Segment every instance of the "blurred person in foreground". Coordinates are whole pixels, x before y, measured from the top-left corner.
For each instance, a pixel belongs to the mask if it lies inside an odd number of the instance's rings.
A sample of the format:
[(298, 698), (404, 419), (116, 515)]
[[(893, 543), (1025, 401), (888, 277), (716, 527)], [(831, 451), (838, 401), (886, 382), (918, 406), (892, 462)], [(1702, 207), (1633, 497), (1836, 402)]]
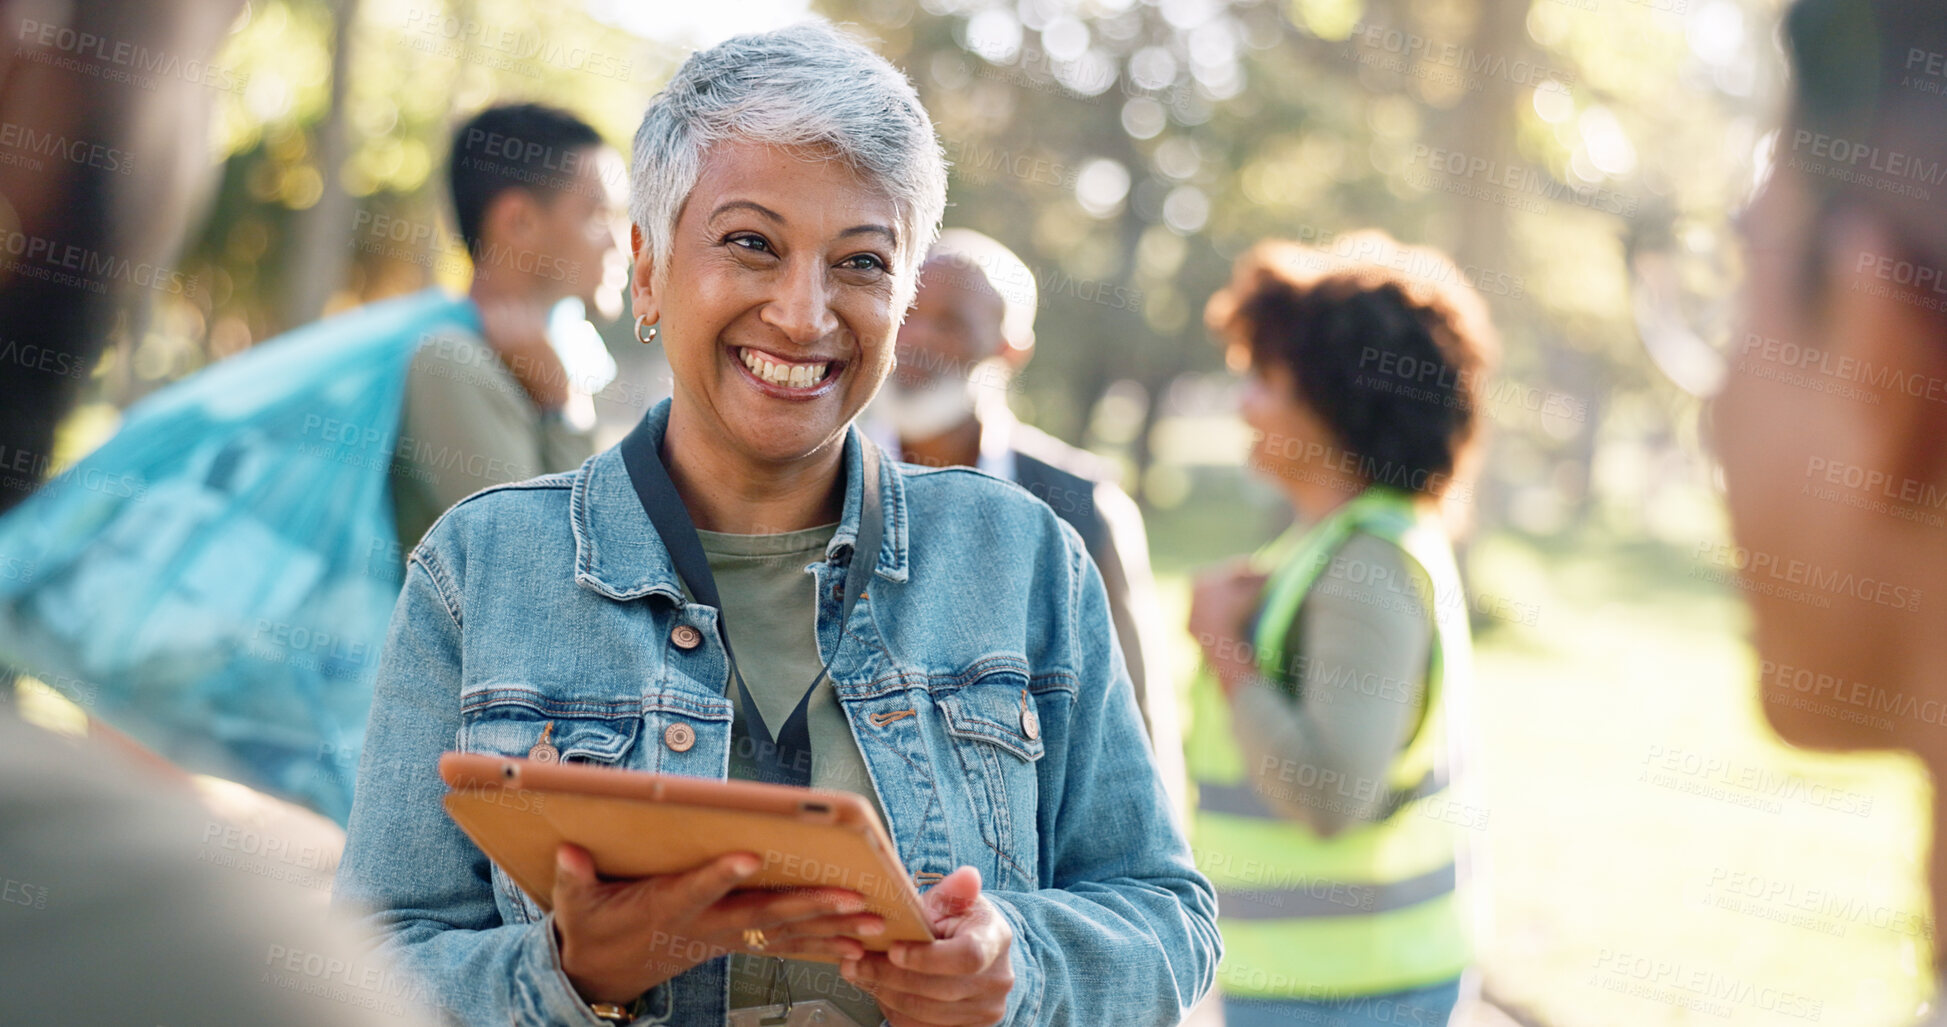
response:
[(1287, 496), (1297, 523), (1251, 561), (1205, 574), (1196, 582), (1189, 624), (1209, 670), (1195, 683), (1187, 760), (1196, 787), (1193, 842), (1199, 865), (1216, 884), (1226, 953), (1218, 977), (1229, 1027), (1447, 1023), (1470, 959), (1464, 896), (1466, 851), (1451, 814), (1455, 711), (1472, 685), (1467, 609), (1440, 504), (1464, 497), (1478, 431), (1478, 396), (1497, 347), (1482, 303), (1443, 256), (1368, 232), (1339, 239), (1330, 253), (1280, 241), (1263, 242), (1239, 259), (1231, 284), (1211, 298), (1206, 316), (1234, 368), (1247, 369), (1240, 414), (1256, 435), (1249, 464)]
[(896, 459), (932, 467), (971, 466), (1024, 487), (1077, 529), (1102, 575), (1118, 640), (1164, 779), (1178, 798), (1184, 785), (1177, 699), (1159, 668), (1158, 615), (1141, 511), (1117, 483), (1117, 470), (1106, 461), (1019, 421), (1006, 404), (1009, 387), (1034, 354), (1037, 287), (1031, 271), (1015, 254), (993, 238), (966, 228), (944, 229), (921, 269), (917, 297), (898, 333), (896, 366), (867, 415), (878, 420), (870, 429)]
[[(1742, 583), (1753, 613), (1764, 711), (1787, 742), (1819, 749), (1910, 749), (1935, 777), (1929, 924), (1937, 923), (1947, 889), (1947, 787), (1947, 737), (1920, 711), (1947, 700), (1947, 606), (1937, 595), (1947, 575), (1947, 532), (1937, 525), (1947, 492), (1947, 315), (1947, 194), (1941, 187), (1947, 160), (1947, 18), (1938, 5), (1894, 0), (1801, 0), (1785, 14), (1783, 35), (1791, 60), (1791, 98), (1764, 187), (1741, 220), (1747, 259), (1743, 343), (1710, 410), (1712, 445), (1722, 464)], [(1849, 385), (1831, 392), (1798, 387), (1808, 367)], [(1923, 1022), (1947, 1025), (1938, 997)], [(1947, 951), (1935, 938), (1936, 976)], [(1814, 589), (1830, 602), (1802, 602)], [(1857, 715), (1891, 708), (1892, 717)]]
[[(291, 1024), (306, 1027), (404, 1027), (416, 1023), (412, 984), (365, 955), (346, 926), (320, 916), (324, 909), (251, 871), (286, 869), (242, 859), (239, 827), (196, 800), (179, 774), (156, 775), (153, 766), (101, 739), (70, 740), (23, 721), (12, 708), (13, 674), (0, 665), (0, 1014), (7, 1023)], [(196, 193), (209, 176), (200, 142), (215, 92), (187, 76), (158, 78), (146, 89), (63, 65), (73, 40), (84, 37), (204, 62), (216, 51), (242, 3), (101, 0), (84, 6), (0, 5), (0, 32), (17, 43), (0, 54), (0, 121), (25, 133), (89, 140), (150, 162), (150, 172), (130, 177), (88, 164), (0, 164), (0, 209), (9, 233), (140, 263), (166, 264), (194, 216)], [(58, 357), (0, 374), (0, 451), (44, 454), (76, 394), (72, 367), (91, 368), (117, 318), (127, 310), (131, 282), (100, 290), (41, 278), (30, 260), (0, 263), (0, 329)], [(0, 511), (31, 495), (35, 482), (0, 477)]]
[[(891, 370), (895, 334), (946, 200), (941, 146), (910, 82), (883, 58), (821, 23), (729, 39), (690, 56), (643, 114), (631, 171), (636, 335), (665, 345), (675, 388), (623, 441), (573, 471), (482, 491), (447, 512), (414, 551), (383, 658), (337, 897), (361, 908), (443, 1005), (465, 1022), (778, 1024), (1169, 1025), (1207, 991), (1218, 953), (1213, 900), (1168, 805), (1113, 638), (1103, 586), (1076, 532), (1022, 490), (971, 470), (893, 463), (852, 424)], [(584, 849), (562, 845), (545, 914), (444, 813), (436, 759), (453, 746), (472, 752), (850, 790), (877, 804), (937, 939), (868, 954), (856, 939), (884, 929), (858, 893), (842, 889), (738, 890), (762, 864), (756, 852), (729, 853), (683, 874), (605, 880)]]

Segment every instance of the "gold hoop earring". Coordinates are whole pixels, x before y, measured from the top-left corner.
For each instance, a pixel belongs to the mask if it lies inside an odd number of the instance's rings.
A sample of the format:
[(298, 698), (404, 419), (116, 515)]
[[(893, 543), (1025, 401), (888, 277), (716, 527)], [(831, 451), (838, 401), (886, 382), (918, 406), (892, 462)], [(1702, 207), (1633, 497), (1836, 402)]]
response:
[(649, 324), (646, 315), (640, 315), (636, 318), (635, 329), (635, 335), (639, 342), (646, 345), (654, 344), (657, 340), (659, 333), (659, 328), (654, 325)]

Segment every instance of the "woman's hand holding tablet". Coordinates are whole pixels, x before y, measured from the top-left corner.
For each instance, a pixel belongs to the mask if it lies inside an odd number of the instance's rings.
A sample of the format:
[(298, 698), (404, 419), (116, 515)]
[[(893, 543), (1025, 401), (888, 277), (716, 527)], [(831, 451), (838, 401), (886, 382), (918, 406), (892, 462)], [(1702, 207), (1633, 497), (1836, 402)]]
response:
[[(439, 762), (452, 818), (539, 908), (553, 911), (560, 966), (586, 1001), (624, 1004), (702, 962), (738, 951), (854, 965), (893, 944), (931, 941), (935, 922), (960, 930), (975, 902), (1003, 932), (1008, 927), (979, 896), (979, 877), (971, 877), (971, 892), (957, 873), (934, 888), (940, 899), (922, 901), (871, 807), (857, 795), (797, 787), (687, 777), (480, 754), (448, 753)], [(971, 933), (986, 952), (994, 943), (987, 933)]]
[(770, 955), (858, 960), (867, 953), (859, 938), (884, 934), (884, 918), (865, 911), (866, 897), (848, 889), (737, 890), (763, 866), (759, 855), (747, 852), (725, 854), (689, 872), (611, 881), (599, 880), (589, 852), (566, 842), (558, 848), (552, 900), (562, 968), (579, 994), (588, 1001), (627, 1003), (657, 985), (705, 961), (737, 951), (751, 951), (751, 939), (762, 939), (762, 951)]

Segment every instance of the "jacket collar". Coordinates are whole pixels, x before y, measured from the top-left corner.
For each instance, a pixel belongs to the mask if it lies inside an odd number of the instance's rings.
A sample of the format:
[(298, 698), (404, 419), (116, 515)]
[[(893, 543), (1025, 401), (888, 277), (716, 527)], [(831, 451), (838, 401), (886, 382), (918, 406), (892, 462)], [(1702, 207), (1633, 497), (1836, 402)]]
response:
[[(575, 582), (612, 599), (627, 600), (658, 593), (679, 604), (683, 601), (682, 586), (667, 550), (640, 503), (616, 445), (587, 460), (572, 476), (570, 515), (576, 546)], [(908, 578), (908, 538), (903, 479), (888, 456), (880, 460), (881, 507), (884, 520), (883, 540), (874, 570), (877, 576), (901, 583)], [(844, 445), (845, 500), (840, 522), (826, 550), (828, 560), (856, 545), (862, 500), (861, 446), (870, 444), (856, 426), (848, 425)], [(645, 422), (659, 447), (665, 431), (672, 400), (666, 398), (645, 414)]]

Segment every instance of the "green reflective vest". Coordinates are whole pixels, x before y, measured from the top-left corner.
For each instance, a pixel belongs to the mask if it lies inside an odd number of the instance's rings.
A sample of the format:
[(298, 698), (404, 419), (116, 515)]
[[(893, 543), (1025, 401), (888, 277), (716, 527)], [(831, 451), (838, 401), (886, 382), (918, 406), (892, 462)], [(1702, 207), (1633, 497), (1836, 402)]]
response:
[[(1257, 556), (1269, 574), (1253, 640), (1259, 668), (1290, 666), (1295, 653), (1285, 638), (1305, 597), (1322, 575), (1364, 586), (1362, 566), (1334, 563), (1335, 554), (1356, 530), (1394, 543), (1424, 570), (1434, 594), (1421, 582), (1378, 582), (1432, 610), (1436, 628), (1419, 727), (1391, 763), (1384, 782), (1341, 782), (1335, 789), (1350, 802), (1372, 798), (1358, 789), (1385, 790), (1384, 819), (1353, 824), (1331, 838), (1271, 811), (1252, 788), (1230, 723), (1230, 707), (1213, 675), (1202, 673), (1194, 685), (1186, 760), (1198, 794), (1192, 827), (1197, 863), (1216, 888), (1225, 949), (1218, 980), (1228, 995), (1264, 998), (1325, 998), (1379, 994), (1436, 984), (1461, 974), (1471, 959), (1456, 887), (1460, 835), (1471, 818), (1448, 794), (1447, 697), (1469, 687), (1471, 650), (1466, 607), (1449, 541), (1436, 513), (1420, 511), (1409, 493), (1373, 486), (1308, 530), (1293, 529)], [(1311, 789), (1319, 770), (1295, 759), (1276, 771)]]

